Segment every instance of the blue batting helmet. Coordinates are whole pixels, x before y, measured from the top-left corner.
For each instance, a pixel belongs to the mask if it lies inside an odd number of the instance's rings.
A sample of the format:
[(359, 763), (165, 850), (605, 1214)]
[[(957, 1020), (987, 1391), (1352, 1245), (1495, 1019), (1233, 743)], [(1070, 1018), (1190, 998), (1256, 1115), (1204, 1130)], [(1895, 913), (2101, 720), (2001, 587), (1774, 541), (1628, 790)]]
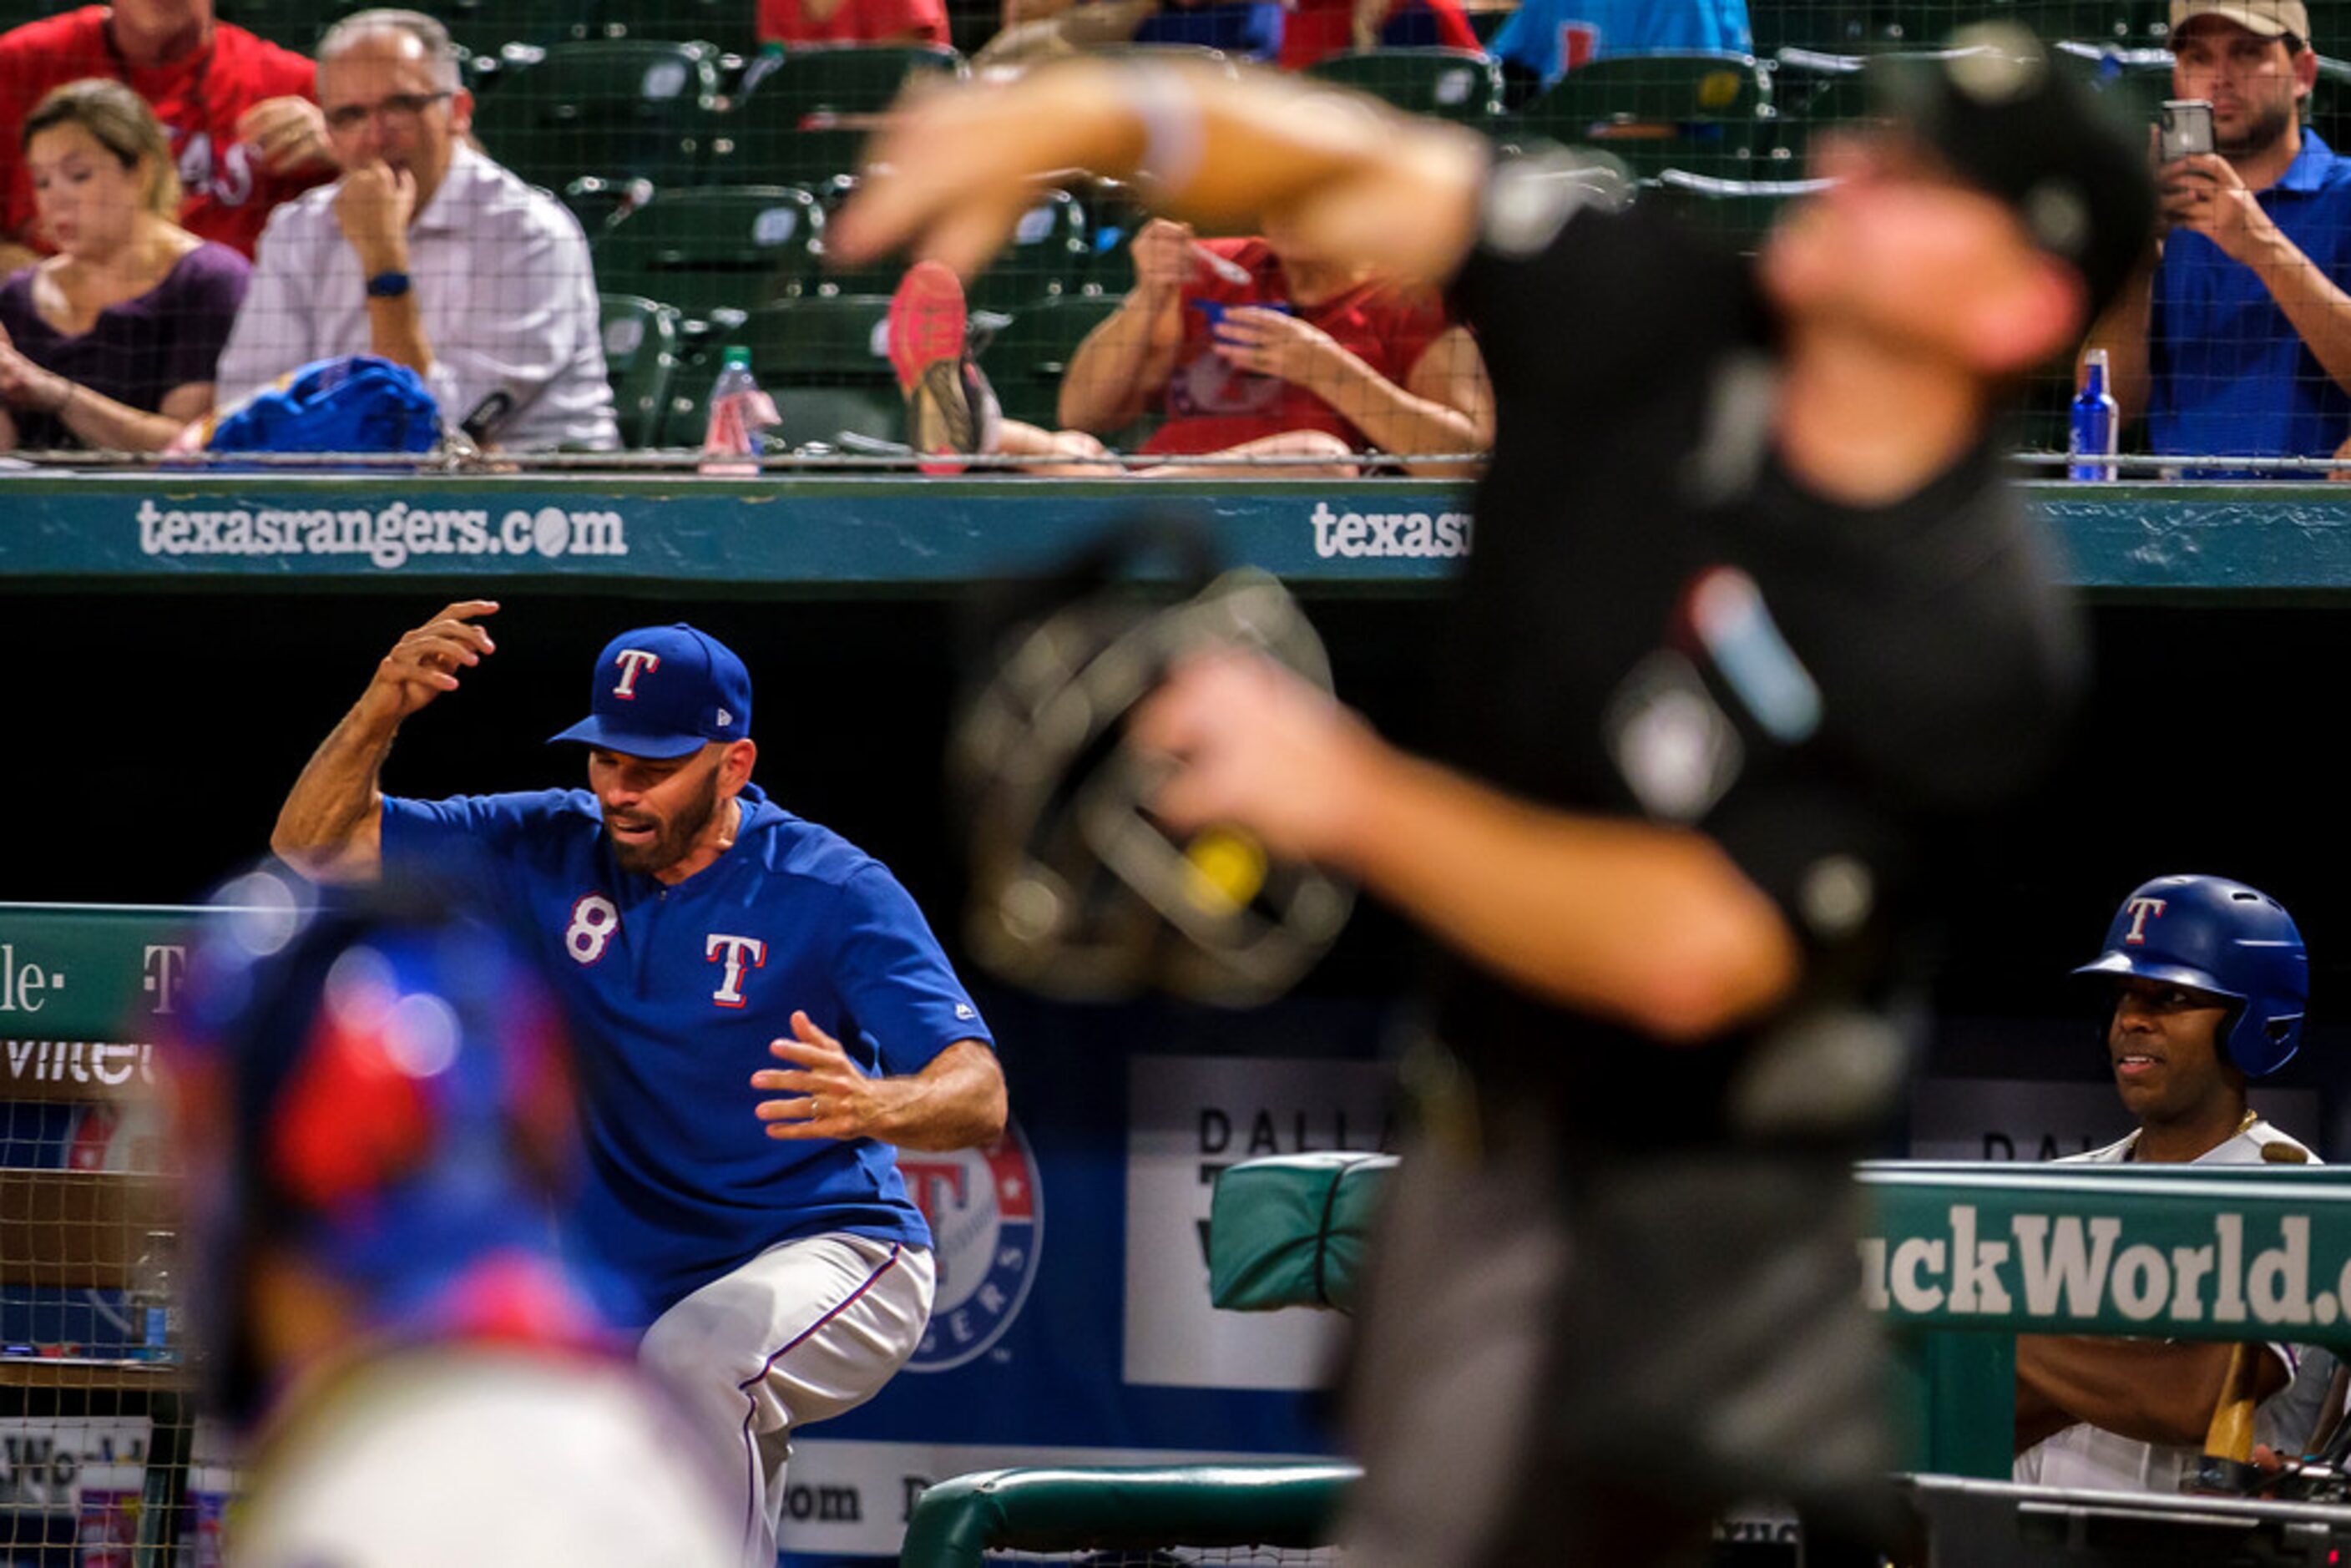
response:
[(2277, 901), (2252, 887), (2219, 877), (2176, 874), (2154, 879), (2133, 892), (2116, 913), (2099, 958), (2073, 971), (2084, 975), (2134, 976), (2185, 986), (2226, 998), (2235, 1010), (2222, 1039), (2231, 1058), (2250, 1076), (2273, 1073), (2293, 1057), (2301, 1043), (2308, 989), (2308, 960), (2303, 938), (2288, 913)]
[(182, 1164), (189, 1312), (214, 1364), (215, 1390), (241, 1415), (264, 1382), (245, 1323), (247, 1268), (264, 1242), (335, 1282), (371, 1333), (574, 1339), (594, 1333), (594, 1316), (557, 1261), (556, 1214), (581, 1167), (568, 1038), (552, 991), (515, 945), (422, 885), (324, 897), (287, 871), (256, 870), (225, 887), (192, 952), (184, 1020), (162, 1044)]

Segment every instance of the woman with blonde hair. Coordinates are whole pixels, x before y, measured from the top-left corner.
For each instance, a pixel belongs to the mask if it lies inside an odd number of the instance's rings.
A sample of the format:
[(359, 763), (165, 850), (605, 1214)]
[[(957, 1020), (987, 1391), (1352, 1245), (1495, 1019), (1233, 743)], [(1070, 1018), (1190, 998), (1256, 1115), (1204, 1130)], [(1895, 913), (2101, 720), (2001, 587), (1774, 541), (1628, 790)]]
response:
[(123, 451), (155, 451), (212, 404), (214, 365), (246, 290), (250, 264), (228, 247), (202, 239), (177, 225), (180, 184), (164, 131), (145, 100), (117, 80), (90, 78), (63, 84), (42, 98), (24, 121), (23, 142), (39, 229), (57, 253), (0, 282), (0, 447), (30, 450), (69, 446)]

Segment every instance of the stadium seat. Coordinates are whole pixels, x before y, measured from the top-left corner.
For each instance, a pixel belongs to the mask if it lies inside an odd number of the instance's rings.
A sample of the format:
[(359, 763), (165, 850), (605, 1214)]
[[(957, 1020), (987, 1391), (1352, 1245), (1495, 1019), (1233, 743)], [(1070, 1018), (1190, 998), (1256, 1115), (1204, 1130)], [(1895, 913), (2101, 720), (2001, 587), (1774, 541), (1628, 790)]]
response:
[(1692, 228), (1745, 253), (1755, 250), (1784, 204), (1813, 188), (1816, 183), (1803, 180), (1722, 181), (1674, 169), (1641, 183), (1635, 200), (1645, 204), (1659, 204), (1675, 213)]
[(601, 333), (609, 382), (612, 391), (622, 446), (642, 447), (653, 439), (665, 413), (671, 382), (677, 363), (679, 312), (671, 307), (640, 296), (606, 293), (600, 296)]
[(1753, 57), (1723, 52), (1600, 57), (1574, 69), (1503, 123), (1513, 141), (1541, 140), (1600, 148), (1621, 159), (1635, 173), (1647, 177), (1672, 167), (1719, 178), (1749, 178), (1767, 156), (1771, 143), (1771, 88), (1765, 70)]
[[(1068, 190), (1049, 190), (1022, 215), (1005, 248), (967, 287), (967, 299), (973, 309), (997, 312), (1016, 311), (1043, 300), (1079, 290), (1093, 269), (1092, 239), (1084, 204)], [(903, 256), (891, 256), (872, 265), (839, 272), (819, 269), (814, 291), (831, 295), (888, 294), (895, 290), (905, 266)], [(841, 179), (826, 186), (828, 213), (855, 188), (854, 179)], [(1116, 265), (1116, 280), (1123, 287), (1129, 278), (1123, 260)]]
[(944, 48), (916, 47), (809, 50), (784, 56), (763, 73), (752, 72), (747, 92), (725, 120), (724, 177), (743, 183), (813, 184), (857, 170), (874, 118), (884, 112), (914, 77), (959, 78), (964, 70), (960, 57)]
[[(447, 27), (455, 42), (472, 53), (490, 60), (511, 55), (517, 64), (527, 63), (538, 51), (602, 36), (596, 0), (443, 0), (429, 11)], [(329, 0), (331, 16), (338, 16), (361, 8), (362, 0)], [(264, 0), (265, 4), (286, 5), (293, 0)]]
[(663, 301), (698, 319), (724, 308), (743, 309), (797, 297), (813, 287), (821, 248), (823, 212), (817, 197), (800, 188), (759, 186), (658, 189), (647, 202), (621, 214), (594, 242), (592, 255), (600, 287), (615, 293), (642, 295)]
[[(238, 26), (287, 48), (308, 55), (329, 23), (355, 7), (340, 0), (221, 0), (214, 9), (217, 19)], [(8, 16), (0, 15), (0, 26), (15, 25)]]
[[(1059, 427), (1058, 406), (1060, 389), (1077, 350), (1090, 332), (1122, 306), (1123, 294), (1072, 294), (1031, 305), (997, 333), (979, 359), (1007, 417), (1050, 430)], [(1115, 450), (1137, 449), (1160, 422), (1155, 413), (1102, 439)]]
[(795, 449), (811, 442), (836, 443), (844, 432), (881, 441), (904, 440), (904, 403), (886, 354), (887, 297), (877, 296), (806, 297), (754, 309), (730, 329), (712, 336), (698, 354), (674, 377), (662, 443), (672, 446), (698, 444), (704, 433), (707, 395), (727, 346), (748, 345), (755, 375), (777, 403), (782, 423), (768, 435)]
[(1500, 113), (1501, 80), (1497, 64), (1486, 56), (1458, 49), (1377, 49), (1332, 57), (1309, 67), (1306, 75), (1355, 89), (1404, 110), (1484, 129)]
[(756, 0), (602, 0), (601, 19), (608, 35), (647, 40), (709, 42), (726, 54), (749, 57), (758, 49)]
[(657, 187), (698, 182), (714, 138), (718, 85), (714, 49), (704, 44), (606, 39), (558, 45), (536, 60), (509, 70), (497, 90), (482, 96), (474, 120), (475, 133), (490, 154), (525, 178), (561, 193), (578, 176), (649, 180)]
[(1750, 12), (1753, 45), (1759, 55), (1769, 58), (1783, 48), (1847, 53), (1869, 47), (1875, 40), (1871, 6), (1866, 0), (1756, 0)]

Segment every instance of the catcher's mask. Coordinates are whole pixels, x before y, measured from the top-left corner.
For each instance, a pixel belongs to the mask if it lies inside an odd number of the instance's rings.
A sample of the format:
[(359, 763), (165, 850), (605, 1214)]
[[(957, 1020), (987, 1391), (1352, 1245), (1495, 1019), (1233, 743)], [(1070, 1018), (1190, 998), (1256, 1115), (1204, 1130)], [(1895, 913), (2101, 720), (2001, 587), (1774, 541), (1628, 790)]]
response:
[[(1053, 578), (1020, 586), (1014, 604), (997, 609), (990, 677), (967, 699), (952, 733), (949, 771), (973, 870), (967, 936), (975, 956), (1005, 979), (1062, 999), (1110, 999), (1148, 989), (1237, 1007), (1279, 997), (1331, 946), (1352, 911), (1353, 887), (1319, 869), (1271, 860), (1247, 831), (1216, 824), (1182, 837), (1168, 831), (1147, 810), (1168, 765), (1136, 754), (1124, 737), (1127, 717), (1185, 658), (1223, 647), (1253, 651), (1277, 660), (1327, 691), (1332, 680), (1322, 642), (1277, 578), (1251, 568), (1218, 571), (1205, 533), (1179, 517), (1153, 515), (1118, 527)], [(1158, 557), (1175, 570), (1154, 589), (1134, 580)]]

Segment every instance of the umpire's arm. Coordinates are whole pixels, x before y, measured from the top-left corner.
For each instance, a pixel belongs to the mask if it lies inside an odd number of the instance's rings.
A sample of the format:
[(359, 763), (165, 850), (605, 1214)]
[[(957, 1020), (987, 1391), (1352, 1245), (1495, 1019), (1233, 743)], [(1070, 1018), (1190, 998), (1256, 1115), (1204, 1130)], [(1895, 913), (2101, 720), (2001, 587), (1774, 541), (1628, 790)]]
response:
[(1232, 655), (1191, 664), (1139, 711), (1129, 730), (1134, 744), (1181, 763), (1153, 804), (1179, 831), (1218, 821), (1254, 831), (1273, 853), (1344, 870), (1479, 964), (1545, 998), (1618, 1020), (1669, 1043), (1700, 1041), (1775, 1006), (1794, 989), (1804, 962), (1798, 939), (1777, 905), (1711, 838), (1690, 829), (1543, 809), (1389, 746), (1328, 696), (1266, 659)]
[(371, 881), (381, 874), (382, 804), (379, 776), (401, 723), (409, 716), (460, 684), (456, 671), (475, 664), (495, 647), (487, 632), (474, 622), (498, 610), (495, 601), (473, 601), (450, 604), (430, 622), (406, 633), (379, 664), (367, 690), (311, 757), (281, 808), (270, 841), (272, 852), (312, 880), (342, 883)]

